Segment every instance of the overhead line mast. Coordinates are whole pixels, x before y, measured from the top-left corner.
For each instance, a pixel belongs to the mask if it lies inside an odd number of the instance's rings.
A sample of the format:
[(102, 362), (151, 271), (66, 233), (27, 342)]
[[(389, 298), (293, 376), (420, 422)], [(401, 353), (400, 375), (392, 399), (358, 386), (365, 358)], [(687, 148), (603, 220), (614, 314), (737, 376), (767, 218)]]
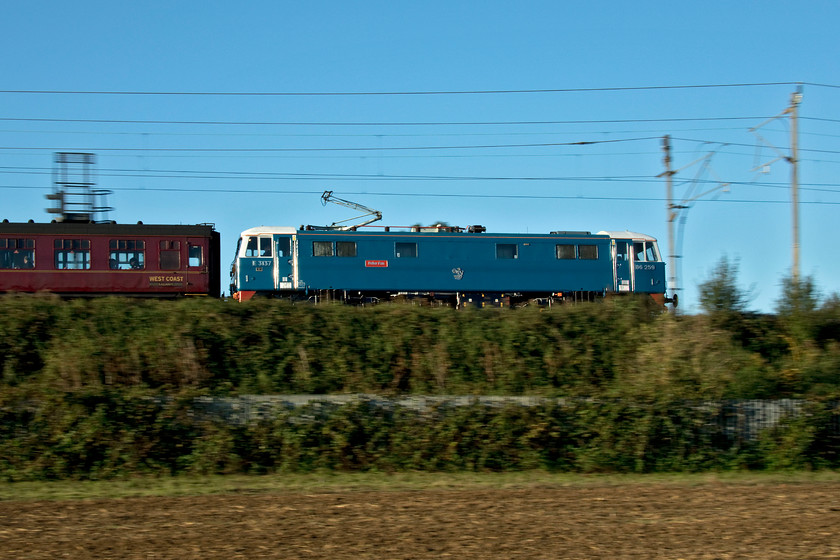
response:
[(799, 281), (800, 267), (799, 215), (798, 206), (798, 139), (798, 106), (802, 98), (802, 89), (801, 85), (791, 97), (791, 104), (787, 111), (791, 114), (791, 155), (789, 159), (792, 166), (791, 189), (792, 187), (792, 213), (793, 235), (792, 251), (793, 253), (792, 275), (795, 282)]
[[(769, 162), (762, 164), (758, 167), (766, 167), (776, 161), (784, 160), (791, 164), (791, 193), (792, 215), (792, 269), (791, 274), (794, 282), (798, 282), (800, 275), (800, 247), (799, 224), (798, 161), (798, 107), (802, 100), (802, 88), (801, 84), (791, 96), (790, 106), (779, 115), (768, 120), (751, 129), (761, 142), (767, 145), (777, 153), (778, 157)], [(767, 141), (757, 132), (759, 128), (785, 115), (790, 115), (791, 123), (791, 144), (790, 155), (786, 155)]]
[(674, 236), (674, 222), (677, 215), (673, 201), (673, 176), (676, 172), (671, 169), (671, 151), (670, 136), (666, 135), (663, 139), (663, 143), (665, 172), (662, 174), (666, 179), (666, 205), (668, 232), (668, 284), (675, 295), (677, 294), (676, 255)]

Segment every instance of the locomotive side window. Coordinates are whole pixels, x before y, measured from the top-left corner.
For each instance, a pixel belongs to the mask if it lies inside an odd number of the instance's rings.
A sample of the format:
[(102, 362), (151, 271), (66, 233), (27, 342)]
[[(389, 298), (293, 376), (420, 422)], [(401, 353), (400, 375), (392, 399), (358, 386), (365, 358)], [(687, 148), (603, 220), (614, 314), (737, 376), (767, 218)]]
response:
[(203, 264), (203, 253), (201, 245), (188, 244), (188, 267), (201, 267)]
[(34, 239), (0, 238), (0, 269), (30, 269), (34, 268)]
[(331, 257), (334, 255), (332, 242), (324, 241), (313, 241), (313, 256), (318, 257)]
[(598, 245), (579, 245), (579, 258), (583, 260), (598, 260)]
[(411, 242), (395, 242), (395, 256), (398, 258), (415, 258), (418, 256), (418, 252), (417, 243)]
[(161, 270), (176, 270), (180, 269), (180, 241), (174, 241), (162, 240), (160, 243), (160, 249), (159, 262)]
[(145, 241), (141, 240), (115, 240), (113, 239), (109, 241), (109, 268), (113, 270), (141, 270), (145, 268)]
[(556, 259), (576, 259), (576, 246), (568, 244), (557, 244), (556, 247)]
[(342, 257), (353, 257), (357, 256), (357, 249), (356, 242), (337, 241), (336, 244), (336, 252), (337, 256)]
[(79, 239), (55, 239), (54, 244), (55, 268), (59, 270), (85, 270), (90, 269), (91, 264), (90, 259), (90, 241)]
[(518, 258), (518, 246), (515, 244), (496, 244), (496, 259), (514, 259)]
[(650, 262), (656, 261), (660, 260), (657, 253), (654, 243), (650, 242), (645, 242), (645, 252), (646, 260)]

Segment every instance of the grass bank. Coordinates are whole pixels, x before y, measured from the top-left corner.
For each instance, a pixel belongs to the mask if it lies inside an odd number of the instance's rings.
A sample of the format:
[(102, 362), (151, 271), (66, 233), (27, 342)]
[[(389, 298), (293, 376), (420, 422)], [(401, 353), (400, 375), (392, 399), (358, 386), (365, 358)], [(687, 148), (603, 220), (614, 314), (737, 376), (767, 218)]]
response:
[(164, 477), (134, 477), (126, 480), (0, 483), (0, 500), (9, 501), (115, 499), (137, 497), (171, 497), (222, 494), (249, 494), (383, 492), (442, 490), (509, 489), (662, 485), (692, 486), (707, 485), (737, 485), (840, 483), (840, 472), (834, 471), (774, 473), (732, 472), (689, 474), (603, 474), (589, 475), (529, 471), (512, 473), (342, 473), (329, 472), (305, 474), (252, 476), (243, 475)]

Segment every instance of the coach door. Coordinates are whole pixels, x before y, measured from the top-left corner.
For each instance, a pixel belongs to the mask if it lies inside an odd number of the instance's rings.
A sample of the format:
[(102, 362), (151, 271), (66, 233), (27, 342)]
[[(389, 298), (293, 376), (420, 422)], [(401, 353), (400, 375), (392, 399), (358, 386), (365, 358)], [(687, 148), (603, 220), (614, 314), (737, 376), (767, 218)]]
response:
[(620, 292), (628, 292), (633, 291), (634, 287), (633, 277), (634, 269), (632, 259), (631, 242), (627, 240), (619, 240), (613, 239), (612, 243), (613, 261), (614, 265), (615, 291)]
[(187, 238), (187, 283), (188, 289), (192, 289), (200, 291), (205, 291), (209, 289), (208, 284), (208, 270), (207, 257), (205, 247), (207, 243), (205, 239), (199, 238)]
[(292, 237), (282, 236), (278, 236), (275, 241), (275, 264), (274, 268), (275, 274), (275, 286), (277, 290), (289, 290), (293, 289), (294, 273), (293, 241)]

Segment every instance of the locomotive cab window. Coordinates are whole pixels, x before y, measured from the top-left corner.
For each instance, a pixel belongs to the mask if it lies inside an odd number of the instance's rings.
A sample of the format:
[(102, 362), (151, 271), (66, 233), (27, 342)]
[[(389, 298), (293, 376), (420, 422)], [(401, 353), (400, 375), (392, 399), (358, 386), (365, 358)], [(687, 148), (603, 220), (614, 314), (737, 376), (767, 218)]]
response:
[(55, 268), (59, 270), (85, 270), (90, 269), (91, 265), (90, 256), (90, 241), (81, 239), (55, 239), (54, 246)]
[(34, 268), (34, 239), (0, 238), (0, 269), (30, 269)]
[(115, 240), (113, 239), (109, 241), (109, 268), (113, 270), (141, 270), (145, 268), (145, 242), (142, 240)]
[(334, 255), (333, 246), (332, 242), (326, 241), (313, 241), (313, 256), (318, 257), (331, 257)]
[(180, 241), (174, 241), (162, 240), (160, 243), (160, 249), (159, 262), (161, 270), (176, 270), (180, 269)]
[(637, 262), (646, 260), (644, 258), (645, 255), (644, 243), (642, 242), (633, 242), (633, 248), (634, 258)]
[(654, 242), (633, 242), (635, 261), (642, 261), (655, 262), (660, 260)]
[(518, 248), (517, 244), (496, 244), (496, 259), (518, 259)]
[(576, 259), (576, 246), (569, 244), (557, 244), (556, 247), (556, 258), (566, 260), (572, 259)]
[(254, 257), (259, 256), (258, 241), (258, 237), (249, 237), (246, 245), (245, 254), (246, 257)]
[(339, 257), (357, 257), (357, 249), (356, 242), (337, 241), (336, 244), (336, 255)]
[(259, 237), (253, 236), (248, 238), (244, 256), (249, 257), (272, 257), (272, 237)]
[(417, 243), (411, 242), (395, 242), (395, 256), (398, 258), (416, 258), (418, 255), (418, 250)]
[(583, 260), (598, 260), (598, 245), (579, 245), (579, 258)]
[(652, 242), (645, 242), (645, 250), (646, 260), (651, 262), (660, 260), (657, 250), (656, 245)]

